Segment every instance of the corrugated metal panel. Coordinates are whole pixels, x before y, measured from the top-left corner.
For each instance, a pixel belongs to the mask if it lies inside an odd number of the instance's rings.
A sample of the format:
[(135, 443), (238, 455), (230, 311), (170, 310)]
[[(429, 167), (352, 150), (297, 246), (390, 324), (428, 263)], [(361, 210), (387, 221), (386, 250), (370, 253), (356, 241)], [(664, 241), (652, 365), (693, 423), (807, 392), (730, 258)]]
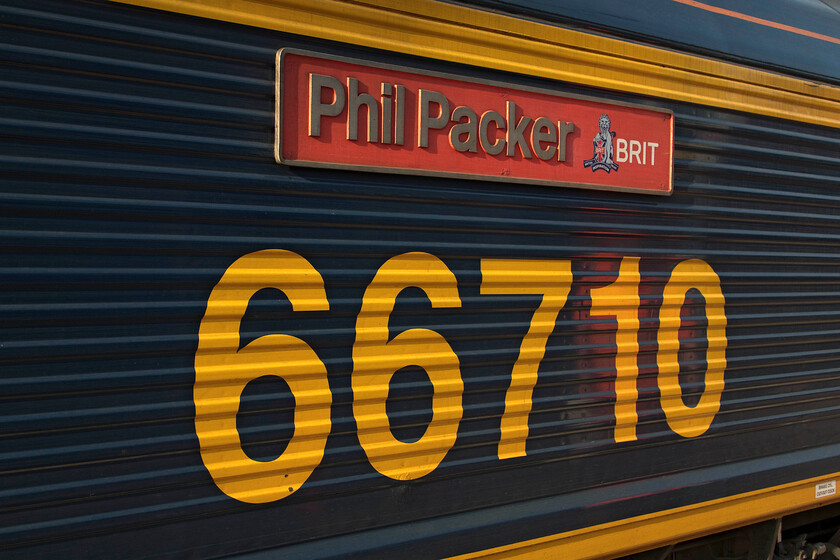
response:
[[(840, 446), (836, 425), (840, 412), (838, 250), (840, 134), (835, 130), (669, 103), (676, 115), (675, 193), (671, 198), (281, 167), (273, 161), (274, 54), (279, 47), (305, 47), (345, 53), (350, 49), (270, 32), (107, 4), (7, 1), (0, 9), (2, 40), (0, 186), (3, 249), (0, 402), (0, 548), (4, 557), (215, 557), (285, 545), (286, 558), (350, 556), (432, 558), (489, 547), (835, 472)], [(242, 321), (241, 346), (265, 334), (284, 333), (304, 339), (326, 364), (333, 399), (332, 428), (323, 462), (299, 491), (278, 502), (259, 506), (236, 501), (218, 491), (201, 460), (194, 424), (193, 382), (199, 327), (211, 289), (235, 259), (263, 248), (292, 250), (307, 259), (324, 277), (330, 312), (295, 312), (277, 292), (259, 292)], [(428, 327), (444, 336), (459, 357), (465, 389), (458, 441), (435, 472), (414, 482), (396, 482), (373, 470), (359, 444), (352, 410), (351, 355), (364, 290), (386, 259), (415, 250), (439, 257), (457, 277), (461, 309), (433, 309), (419, 289), (404, 292), (391, 319), (391, 332)], [(683, 438), (670, 431), (660, 410), (656, 360), (658, 313), (665, 282), (676, 263), (691, 258), (705, 259), (721, 277), (728, 319), (726, 389), (713, 428), (699, 438)], [(498, 460), (499, 422), (512, 367), (538, 301), (534, 296), (482, 296), (480, 258), (571, 259), (575, 282), (548, 343), (533, 398), (527, 458)], [(590, 290), (615, 281), (621, 256), (640, 256), (641, 293), (639, 441), (613, 442), (614, 324), (590, 318)], [(247, 386), (238, 419), (244, 447), (252, 457), (272, 458), (282, 452), (293, 430), (292, 403), (285, 383), (274, 378)], [(400, 440), (419, 438), (430, 419), (431, 383), (416, 369), (396, 375), (388, 409)], [(705, 370), (706, 326), (699, 301), (684, 318), (683, 380), (689, 393), (703, 386), (691, 373)], [(391, 62), (441, 69), (435, 62), (393, 57)], [(448, 66), (444, 70), (498, 79), (493, 73)], [(515, 78), (526, 85), (560, 88), (558, 84)], [(383, 60), (384, 54), (359, 51), (353, 54)], [(606, 99), (630, 98), (595, 92)]]

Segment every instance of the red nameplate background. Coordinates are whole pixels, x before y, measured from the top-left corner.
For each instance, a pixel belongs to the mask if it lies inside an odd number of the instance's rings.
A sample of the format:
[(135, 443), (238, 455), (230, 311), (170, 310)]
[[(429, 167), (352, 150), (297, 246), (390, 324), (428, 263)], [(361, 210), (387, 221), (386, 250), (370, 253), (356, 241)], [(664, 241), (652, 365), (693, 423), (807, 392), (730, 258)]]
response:
[[(456, 76), (415, 72), (351, 59), (329, 59), (310, 53), (284, 49), (277, 54), (277, 78), (278, 84), (276, 158), (281, 164), (355, 169), (379, 172), (442, 176), (665, 194), (672, 191), (673, 114), (669, 111), (555, 94), (549, 91), (518, 88), (504, 84), (460, 79)], [(476, 152), (458, 151), (451, 145), (449, 131), (457, 123), (449, 119), (442, 129), (428, 129), (428, 147), (418, 146), (420, 89), (440, 94), (447, 99), (449, 112), (460, 106), (468, 107), (479, 117), (487, 111), (494, 111), (506, 120), (501, 131), (493, 122), (487, 128), (488, 142), (504, 141), (507, 129), (523, 124), (523, 117), (531, 118), (520, 132), (528, 145), (534, 121), (543, 116), (559, 128), (559, 123), (574, 123), (574, 131), (566, 135), (565, 162), (555, 157), (541, 160), (531, 148), (532, 158), (524, 158), (522, 146), (511, 139), (515, 154), (509, 156), (506, 149), (495, 155), (486, 152), (478, 140)], [(320, 116), (320, 130), (314, 137), (310, 128), (310, 78), (311, 74), (333, 78), (342, 86), (345, 99), (343, 110), (334, 116)], [(350, 104), (348, 77), (358, 80), (358, 94), (367, 93), (375, 99), (379, 119), (377, 141), (367, 141), (368, 115), (366, 105), (357, 110), (358, 139), (348, 140), (347, 123)], [(404, 144), (395, 144), (393, 130), (390, 144), (383, 143), (383, 105), (391, 103), (392, 121), (396, 120), (395, 85), (404, 86)], [(319, 90), (323, 97), (312, 102), (325, 104), (339, 102), (329, 88)], [(608, 116), (609, 125), (605, 135), (598, 126), (603, 114)], [(382, 83), (391, 85), (391, 96), (384, 102), (382, 94)], [(507, 102), (515, 103), (515, 119), (508, 120)], [(426, 107), (441, 114), (438, 104), (432, 103)], [(543, 149), (556, 143), (543, 141), (538, 146)], [(600, 161), (613, 165), (592, 165)]]

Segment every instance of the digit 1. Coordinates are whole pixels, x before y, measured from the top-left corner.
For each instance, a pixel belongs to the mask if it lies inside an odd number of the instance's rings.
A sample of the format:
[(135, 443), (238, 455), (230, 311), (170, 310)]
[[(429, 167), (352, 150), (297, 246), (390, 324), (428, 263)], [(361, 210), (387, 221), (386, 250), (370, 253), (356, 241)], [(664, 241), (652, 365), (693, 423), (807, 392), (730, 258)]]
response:
[(616, 421), (614, 436), (615, 442), (636, 441), (636, 429), (638, 418), (636, 408), (638, 393), (636, 385), (639, 372), (637, 362), (639, 349), (638, 338), (639, 322), (638, 313), (640, 305), (639, 290), (640, 278), (638, 257), (624, 257), (620, 264), (618, 278), (609, 285), (591, 290), (591, 318), (613, 317), (617, 320), (616, 339), (617, 351), (615, 361), (616, 374), (615, 385), (616, 400), (614, 413)]

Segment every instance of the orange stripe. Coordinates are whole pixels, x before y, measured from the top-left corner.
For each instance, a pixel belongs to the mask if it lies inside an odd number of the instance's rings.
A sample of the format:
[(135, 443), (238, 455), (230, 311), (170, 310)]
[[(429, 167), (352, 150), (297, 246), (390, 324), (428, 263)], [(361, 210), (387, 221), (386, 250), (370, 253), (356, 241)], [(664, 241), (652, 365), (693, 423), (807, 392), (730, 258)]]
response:
[(764, 19), (717, 7), (702, 3), (695, 0), (673, 0), (673, 1), (715, 13), (724, 15), (770, 27), (833, 43), (840, 44), (840, 38), (829, 36)]

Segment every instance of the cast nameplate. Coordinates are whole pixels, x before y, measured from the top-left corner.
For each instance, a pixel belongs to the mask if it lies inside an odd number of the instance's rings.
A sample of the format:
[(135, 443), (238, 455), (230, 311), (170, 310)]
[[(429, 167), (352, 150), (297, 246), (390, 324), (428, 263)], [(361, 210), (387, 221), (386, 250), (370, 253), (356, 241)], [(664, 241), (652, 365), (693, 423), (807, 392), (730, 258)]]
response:
[(313, 53), (281, 48), (277, 55), (277, 104), (276, 161), (286, 165), (355, 169), (365, 171), (439, 176), (664, 194), (672, 192), (673, 114), (668, 111), (585, 98), (479, 80), (465, 80), (453, 75), (413, 71), (346, 58), (326, 58)]

